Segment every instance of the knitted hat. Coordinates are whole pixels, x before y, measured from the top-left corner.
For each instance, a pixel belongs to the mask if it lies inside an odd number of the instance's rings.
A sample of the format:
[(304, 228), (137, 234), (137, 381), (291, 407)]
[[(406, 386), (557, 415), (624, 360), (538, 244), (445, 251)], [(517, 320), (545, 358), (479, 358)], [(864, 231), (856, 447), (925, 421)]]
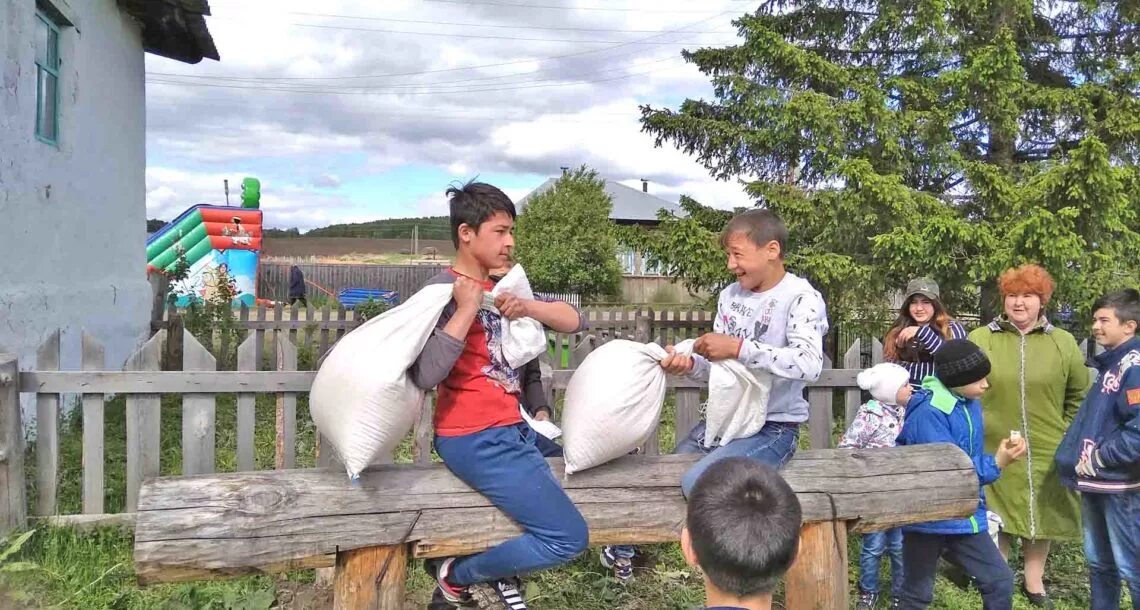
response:
[(874, 399), (881, 403), (889, 405), (896, 405), (899, 390), (910, 382), (910, 373), (904, 367), (891, 363), (882, 363), (859, 373), (856, 380), (860, 388), (869, 391)]
[(950, 388), (963, 387), (979, 381), (987, 376), (991, 370), (991, 363), (983, 351), (976, 344), (964, 339), (958, 339), (945, 342), (941, 348), (934, 354), (935, 366), (935, 374), (942, 383)]

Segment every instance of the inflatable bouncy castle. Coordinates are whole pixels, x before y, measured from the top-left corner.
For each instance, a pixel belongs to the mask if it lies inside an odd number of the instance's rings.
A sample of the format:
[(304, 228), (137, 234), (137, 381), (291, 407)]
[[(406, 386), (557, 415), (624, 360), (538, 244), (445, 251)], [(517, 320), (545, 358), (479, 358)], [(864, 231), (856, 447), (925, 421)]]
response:
[(227, 276), (234, 281), (236, 289), (233, 305), (255, 306), (257, 274), (262, 241), (262, 212), (259, 208), (260, 184), (255, 178), (243, 179), (241, 207), (220, 206), (203, 204), (192, 206), (167, 225), (149, 237), (147, 241), (147, 273), (174, 274), (183, 260), (189, 269), (186, 277), (171, 284), (172, 293), (180, 295), (174, 304), (180, 307), (188, 306), (191, 294), (207, 300)]

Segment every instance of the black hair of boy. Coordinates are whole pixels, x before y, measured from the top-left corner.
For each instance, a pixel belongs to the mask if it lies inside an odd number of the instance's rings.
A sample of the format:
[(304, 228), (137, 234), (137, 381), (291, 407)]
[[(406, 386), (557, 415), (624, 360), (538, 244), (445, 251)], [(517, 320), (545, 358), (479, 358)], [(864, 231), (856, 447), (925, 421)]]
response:
[(785, 480), (772, 467), (744, 457), (733, 457), (716, 462), (703, 473), (695, 484), (689, 497), (686, 524), (697, 561), (708, 580), (720, 590), (743, 598), (771, 592), (795, 559), (802, 522), (801, 508), (797, 497)]
[(727, 223), (721, 235), (720, 242), (722, 248), (727, 247), (727, 238), (734, 233), (744, 233), (748, 239), (758, 246), (763, 246), (773, 241), (777, 242), (780, 248), (780, 257), (784, 258), (787, 246), (788, 236), (788, 231), (784, 223), (774, 212), (764, 209), (752, 209), (735, 216)]
[(499, 212), (506, 212), (512, 219), (516, 218), (516, 208), (510, 198), (499, 188), (485, 183), (472, 181), (460, 186), (450, 186), (445, 193), (449, 198), (451, 235), (454, 246), (459, 247), (458, 231), (461, 225), (466, 224), (477, 232), (481, 225)]
[(1113, 309), (1117, 318), (1121, 323), (1134, 322), (1140, 324), (1140, 293), (1135, 289), (1126, 289), (1110, 293), (1101, 297), (1094, 303), (1093, 312), (1103, 309)]

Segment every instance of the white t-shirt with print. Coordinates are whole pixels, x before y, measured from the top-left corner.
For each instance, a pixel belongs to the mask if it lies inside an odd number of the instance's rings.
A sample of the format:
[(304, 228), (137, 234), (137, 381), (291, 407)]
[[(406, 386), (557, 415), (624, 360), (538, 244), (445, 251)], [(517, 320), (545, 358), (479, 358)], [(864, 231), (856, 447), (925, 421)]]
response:
[[(819, 292), (805, 280), (789, 272), (777, 285), (764, 292), (747, 291), (738, 283), (731, 284), (720, 293), (713, 331), (743, 339), (739, 360), (749, 368), (768, 372), (774, 375), (768, 406), (768, 421), (802, 423), (808, 420), (808, 404), (803, 394), (807, 382), (817, 380), (823, 368), (823, 339), (829, 328), (825, 305)], [(694, 367), (690, 375), (698, 379), (707, 380), (709, 371), (708, 361), (696, 355)]]

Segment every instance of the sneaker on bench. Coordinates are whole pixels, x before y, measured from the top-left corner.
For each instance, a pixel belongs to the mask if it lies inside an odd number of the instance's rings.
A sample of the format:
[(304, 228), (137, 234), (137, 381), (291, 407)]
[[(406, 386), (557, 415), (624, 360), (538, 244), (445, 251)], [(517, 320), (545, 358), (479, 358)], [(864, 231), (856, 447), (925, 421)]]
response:
[(448, 558), (446, 559), (429, 559), (424, 563), (425, 570), (436, 579), (437, 587), (433, 595), (431, 608), (434, 610), (438, 607), (443, 608), (449, 607), (440, 605), (439, 602), (450, 604), (451, 608), (466, 605), (471, 601), (470, 587), (457, 587), (447, 582), (446, 579), (456, 558)]
[(620, 582), (627, 582), (633, 577), (633, 568), (632, 559), (621, 554), (615, 553), (615, 548), (611, 546), (603, 546), (600, 552), (600, 561), (603, 567), (612, 571), (615, 578)]

